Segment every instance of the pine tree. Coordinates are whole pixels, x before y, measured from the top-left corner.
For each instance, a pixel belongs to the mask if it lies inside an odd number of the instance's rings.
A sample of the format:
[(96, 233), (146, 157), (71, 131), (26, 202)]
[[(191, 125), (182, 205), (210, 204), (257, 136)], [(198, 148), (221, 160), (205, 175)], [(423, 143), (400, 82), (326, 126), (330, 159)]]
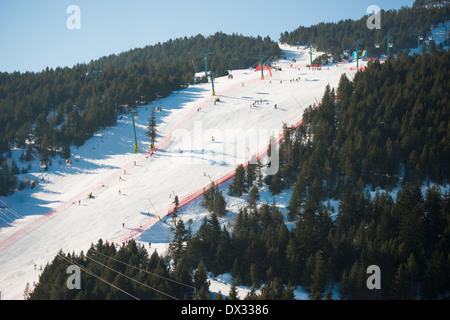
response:
[(220, 301), (224, 300), (224, 297), (220, 290), (219, 290), (217, 294), (214, 296), (213, 300), (217, 300)]
[(151, 115), (148, 121), (148, 125), (146, 135), (150, 140), (153, 146), (155, 144), (157, 129), (156, 116), (155, 111), (155, 107), (153, 107), (152, 110)]
[(366, 279), (365, 268), (357, 261), (355, 261), (350, 270), (348, 277), (348, 291), (350, 299), (364, 299), (364, 293), (367, 288), (365, 283)]
[(257, 180), (258, 176), (257, 178), (258, 171), (257, 173), (258, 168), (257, 159), (256, 161), (256, 156), (252, 156), (252, 157), (247, 167), (247, 173), (246, 177), (247, 183), (247, 188), (250, 189), (253, 185), (253, 183)]
[(323, 297), (323, 293), (325, 289), (326, 281), (325, 263), (324, 262), (321, 251), (320, 250), (315, 253), (315, 265), (314, 270), (311, 276), (312, 283), (309, 289), (312, 299), (317, 300), (321, 300)]
[(418, 184), (412, 187), (407, 184), (398, 192), (396, 205), (394, 207), (394, 212), (399, 216), (399, 230), (398, 239), (400, 243), (404, 242), (408, 251), (414, 253), (415, 258), (421, 256), (424, 245), (424, 233), (423, 222), (424, 218), (423, 203), (423, 198)]
[(434, 300), (444, 296), (444, 295), (448, 295), (449, 276), (450, 274), (449, 270), (450, 262), (450, 255), (445, 256), (444, 252), (439, 252), (439, 250), (435, 250), (432, 255), (431, 259), (428, 264), (425, 271), (423, 283), (423, 287), (421, 289), (421, 295), (423, 299), (430, 300)]
[(418, 267), (415, 260), (413, 253), (411, 253), (406, 263), (404, 264), (400, 264), (395, 275), (392, 290), (393, 291), (390, 296), (395, 299), (410, 300), (418, 298), (418, 284), (417, 280), (418, 272)]
[(251, 208), (256, 209), (256, 202), (259, 200), (260, 196), (258, 188), (254, 185), (251, 189), (248, 198), (248, 204)]
[(172, 220), (175, 221), (176, 221), (177, 215), (178, 217), (179, 205), (179, 200), (177, 195), (175, 195), (173, 203), (174, 205), (174, 207), (171, 216), (172, 214)]
[(219, 217), (225, 217), (227, 212), (226, 207), (226, 202), (222, 192), (212, 181), (209, 189), (203, 191), (203, 195), (202, 204), (209, 212), (214, 213)]
[(255, 288), (252, 288), (250, 292), (248, 292), (244, 299), (245, 300), (257, 300), (258, 298), (258, 294), (257, 296)]
[(215, 253), (215, 257), (213, 262), (213, 266), (210, 271), (216, 275), (224, 273), (230, 270), (233, 260), (233, 252), (232, 243), (230, 235), (225, 226), (224, 226), (221, 232), (218, 244)]
[(288, 207), (287, 206), (288, 211), (288, 215), (290, 220), (294, 220), (294, 218), (300, 214), (300, 209), (305, 197), (306, 189), (305, 184), (304, 186), (303, 178), (302, 174), (299, 174), (296, 182), (293, 189)]
[(266, 183), (268, 186), (269, 190), (272, 194), (273, 195), (279, 194), (283, 189), (283, 185), (282, 174), (280, 170), (278, 172), (272, 175), (266, 177)]
[(40, 151), (41, 153), (41, 161), (45, 163), (49, 161), (50, 152), (49, 151), (50, 145), (48, 137), (45, 135), (42, 140)]
[(435, 186), (427, 190), (424, 205), (424, 229), (425, 241), (424, 245), (427, 252), (431, 252), (432, 248), (439, 242), (438, 240), (442, 235), (444, 233), (445, 227), (447, 224), (442, 209), (443, 198), (441, 192), (439, 188)]
[(291, 128), (285, 123), (283, 123), (283, 140), (281, 141), (280, 150), (280, 166), (282, 167), (292, 161), (292, 149), (291, 132)]
[(239, 300), (238, 295), (237, 288), (237, 284), (235, 280), (233, 280), (228, 296), (228, 299), (231, 300)]
[(61, 156), (62, 158), (67, 160), (68, 159), (71, 157), (71, 151), (70, 146), (67, 142), (66, 144), (64, 144)]
[(186, 250), (185, 246), (185, 242), (187, 237), (187, 232), (184, 225), (183, 221), (180, 219), (177, 223), (172, 243), (169, 244), (169, 248), (168, 251), (173, 260), (174, 266), (177, 266), (178, 263), (183, 256)]
[(209, 300), (209, 282), (207, 279), (207, 273), (203, 261), (200, 261), (194, 274), (194, 280), (193, 278), (194, 285), (197, 289), (197, 299), (200, 300)]
[(334, 286), (335, 285), (331, 285), (329, 288), (325, 297), (326, 300), (333, 300), (333, 294), (332, 290)]
[(252, 287), (257, 288), (259, 288), (260, 284), (259, 282), (260, 278), (259, 273), (259, 269), (257, 265), (253, 263), (250, 267), (250, 273), (251, 283)]
[(234, 181), (230, 184), (229, 190), (229, 194), (232, 196), (237, 196), (239, 197), (243, 195), (246, 191), (245, 170), (242, 164), (238, 165), (235, 171)]
[(257, 185), (259, 189), (260, 188), (263, 186), (263, 179), (262, 168), (262, 164), (260, 160), (258, 158), (257, 162), (256, 169)]
[(340, 280), (341, 278), (339, 289), (339, 298), (343, 300), (350, 299), (349, 294), (350, 294), (349, 281), (348, 274), (346, 269), (343, 270)]
[(290, 282), (289, 282), (286, 287), (286, 288), (283, 292), (281, 299), (282, 300), (295, 300), (294, 288)]
[(227, 213), (226, 206), (226, 202), (224, 197), (221, 191), (219, 189), (218, 191), (215, 198), (213, 208), (213, 213), (214, 213), (219, 217), (225, 217)]
[(204, 189), (202, 201), (202, 205), (210, 212), (213, 212), (214, 208), (214, 204), (216, 199), (216, 196), (219, 190), (218, 190), (217, 186), (215, 186), (214, 182), (211, 182), (210, 188), (206, 189)]
[(322, 197), (322, 191), (323, 193), (322, 185), (321, 181), (316, 177), (313, 182), (309, 190), (310, 199), (315, 203), (319, 203)]

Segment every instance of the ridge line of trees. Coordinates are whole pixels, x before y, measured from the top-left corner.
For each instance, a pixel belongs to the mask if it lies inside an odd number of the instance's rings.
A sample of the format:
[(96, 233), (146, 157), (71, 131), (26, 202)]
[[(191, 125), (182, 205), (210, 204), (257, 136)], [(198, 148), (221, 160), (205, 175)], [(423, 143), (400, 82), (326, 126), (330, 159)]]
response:
[[(431, 34), (431, 29), (443, 24), (445, 18), (449, 16), (450, 12), (450, 6), (425, 8), (416, 5), (411, 8), (403, 7), (399, 10), (381, 10), (381, 29), (369, 29), (366, 24), (368, 16), (365, 16), (358, 20), (345, 19), (335, 23), (321, 23), (307, 27), (302, 26), (290, 32), (286, 31), (280, 35), (280, 42), (295, 46), (296, 45), (307, 45), (314, 44), (315, 48), (321, 51), (329, 52), (332, 54), (334, 61), (340, 61), (340, 55), (346, 50), (355, 51), (355, 41), (359, 41), (360, 45), (360, 49), (367, 50), (370, 57), (379, 57), (383, 54), (387, 54), (386, 35), (391, 35), (393, 46), (390, 50), (391, 54), (411, 48), (417, 48), (417, 34), (420, 33), (426, 41)], [(424, 48), (423, 52), (426, 52), (426, 45), (424, 40), (423, 42)], [(429, 46), (436, 46), (433, 39)], [(376, 44), (379, 44), (379, 48), (376, 48)]]

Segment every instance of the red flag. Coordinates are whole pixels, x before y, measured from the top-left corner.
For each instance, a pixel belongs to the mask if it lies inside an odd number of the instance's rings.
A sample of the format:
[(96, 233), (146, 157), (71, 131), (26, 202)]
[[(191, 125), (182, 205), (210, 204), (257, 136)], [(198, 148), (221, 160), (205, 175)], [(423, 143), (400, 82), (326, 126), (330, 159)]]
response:
[[(267, 65), (264, 65), (264, 70), (268, 70), (269, 71), (271, 78), (272, 76), (271, 67)], [(261, 64), (258, 64), (257, 69), (256, 67), (255, 72), (257, 71), (261, 71)]]

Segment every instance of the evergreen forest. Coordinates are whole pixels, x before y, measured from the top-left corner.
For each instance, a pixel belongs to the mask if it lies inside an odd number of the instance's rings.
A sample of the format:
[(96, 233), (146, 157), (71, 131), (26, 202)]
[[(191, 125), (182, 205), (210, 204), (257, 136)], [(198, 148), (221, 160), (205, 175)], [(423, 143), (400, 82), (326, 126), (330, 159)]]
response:
[[(195, 236), (182, 239), (188, 244), (171, 253), (176, 255), (175, 268), (193, 269), (201, 260), (209, 272), (217, 275), (229, 271), (238, 284), (260, 289), (260, 295), (254, 294), (251, 298), (278, 299), (292, 297), (292, 288), (299, 285), (307, 288), (312, 299), (330, 299), (335, 285), (340, 299), (449, 299), (450, 292), (450, 194), (442, 192), (438, 185), (446, 185), (449, 180), (450, 122), (448, 69), (450, 53), (437, 50), (430, 54), (408, 56), (403, 54), (382, 64), (378, 62), (370, 63), (365, 72), (358, 72), (353, 82), (343, 75), (336, 91), (328, 86), (320, 103), (305, 110), (302, 125), (296, 130), (285, 125), (284, 139), (279, 144), (280, 169), (276, 175), (267, 176), (263, 181), (274, 195), (292, 188), (291, 200), (286, 208), (288, 221), (294, 228), (288, 228), (281, 212), (275, 203), (256, 206), (261, 180), (254, 176), (259, 170), (259, 164), (249, 165), (246, 171), (238, 165), (235, 177), (229, 188), (229, 195), (248, 197), (248, 206), (240, 210), (231, 231), (219, 228), (215, 211), (204, 223)], [(367, 277), (366, 268), (371, 265), (378, 265), (382, 271), (381, 290), (369, 290), (365, 284)], [(329, 199), (339, 200), (338, 213), (329, 206)], [(177, 227), (177, 234), (183, 235), (184, 230)]]
[[(411, 48), (421, 47), (423, 52), (427, 51), (427, 43), (431, 34), (431, 29), (436, 27), (443, 26), (443, 17), (449, 16), (450, 10), (449, 6), (424, 9), (418, 5), (411, 7), (403, 7), (398, 10), (381, 10), (381, 29), (367, 27), (368, 15), (358, 20), (345, 19), (338, 22), (321, 23), (307, 27), (302, 26), (290, 32), (286, 31), (280, 35), (280, 42), (292, 45), (311, 45), (318, 50), (330, 53), (335, 61), (340, 61), (342, 53), (346, 50), (350, 53), (356, 50), (356, 41), (360, 50), (368, 50), (368, 57), (379, 57), (388, 53), (387, 41), (393, 46), (389, 48), (390, 55), (402, 51), (407, 51)], [(433, 38), (428, 46), (432, 47), (437, 46)], [(424, 40), (418, 43), (419, 34)]]

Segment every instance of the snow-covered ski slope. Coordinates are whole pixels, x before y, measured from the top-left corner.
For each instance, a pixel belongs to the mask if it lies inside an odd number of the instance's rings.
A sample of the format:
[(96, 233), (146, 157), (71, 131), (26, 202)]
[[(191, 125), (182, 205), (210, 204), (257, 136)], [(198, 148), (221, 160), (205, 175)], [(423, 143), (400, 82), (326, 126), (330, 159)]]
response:
[[(214, 80), (216, 96), (211, 95), (211, 83), (194, 85), (148, 105), (139, 107), (136, 128), (140, 152), (133, 154), (134, 139), (131, 116), (122, 116), (115, 127), (103, 129), (78, 149), (72, 147), (72, 165), (68, 166), (56, 158), (47, 172), (37, 170), (38, 164), (32, 164), (40, 186), (0, 198), (2, 211), (15, 221), (8, 224), (0, 222), (0, 290), (2, 299), (21, 299), (27, 283), (38, 282), (40, 268), (51, 262), (59, 250), (78, 253), (86, 250), (100, 239), (120, 243), (132, 237), (142, 242), (152, 242), (152, 250), (165, 240), (154, 238), (169, 225), (159, 222), (158, 216), (165, 220), (176, 194), (181, 200), (202, 191), (212, 180), (217, 181), (234, 172), (236, 165), (248, 161), (251, 156), (267, 149), (270, 136), (280, 134), (284, 122), (290, 125), (300, 122), (304, 108), (321, 100), (326, 84), (336, 87), (343, 72), (351, 79), (356, 72), (356, 62), (325, 67), (320, 70), (309, 70), (306, 66), (310, 59), (308, 50), (280, 45), (288, 58), (277, 63), (282, 71), (272, 70), (273, 78), (266, 70), (262, 81), (261, 73), (250, 69), (232, 71), (233, 78), (223, 77)], [(150, 144), (145, 134), (152, 107), (162, 107), (162, 112), (156, 113), (158, 124), (157, 153), (149, 155)], [(197, 206), (195, 212), (186, 207), (182, 214), (194, 220), (200, 211)], [(293, 57), (297, 63), (290, 63)], [(87, 198), (92, 191), (93, 198)]]

